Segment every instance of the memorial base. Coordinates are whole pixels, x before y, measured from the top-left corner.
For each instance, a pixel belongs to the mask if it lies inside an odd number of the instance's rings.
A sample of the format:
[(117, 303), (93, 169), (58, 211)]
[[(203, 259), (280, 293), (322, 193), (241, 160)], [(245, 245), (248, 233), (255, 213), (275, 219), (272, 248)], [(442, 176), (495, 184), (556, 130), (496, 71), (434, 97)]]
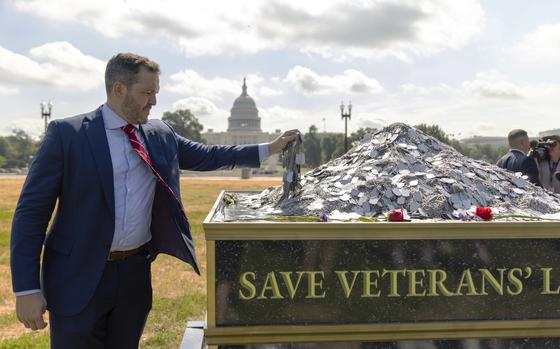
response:
[(560, 348), (560, 288), (560, 223), (552, 221), (484, 222), (439, 221), (385, 222), (301, 222), (234, 219), (235, 215), (246, 217), (244, 207), (223, 207), (225, 192), (221, 194), (204, 223), (207, 259), (207, 322), (186, 331), (193, 337), (191, 347), (265, 349), (363, 348), (380, 349), (505, 349)]
[(202, 321), (188, 321), (180, 349), (340, 349), (344, 348), (353, 349), (553, 349), (560, 348), (560, 339), (556, 338), (544, 338), (504, 339), (472, 339), (450, 340), (426, 340), (404, 341), (364, 342), (354, 341), (326, 343), (327, 342), (309, 343), (274, 343), (272, 338), (270, 343), (264, 344), (224, 345), (207, 345), (204, 339), (203, 329), (206, 324)]

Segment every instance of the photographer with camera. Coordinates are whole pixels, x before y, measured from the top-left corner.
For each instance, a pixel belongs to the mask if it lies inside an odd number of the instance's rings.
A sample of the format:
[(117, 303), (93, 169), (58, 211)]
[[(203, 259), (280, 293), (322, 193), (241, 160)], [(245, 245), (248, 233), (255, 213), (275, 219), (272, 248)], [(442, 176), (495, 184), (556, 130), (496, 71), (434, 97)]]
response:
[(520, 172), (525, 175), (527, 175), (529, 181), (536, 185), (541, 186), (537, 165), (534, 159), (526, 155), (530, 149), (529, 137), (526, 131), (519, 129), (514, 129), (508, 135), (508, 140), (510, 148), (509, 152), (497, 161), (496, 165), (504, 169), (514, 172)]
[(560, 136), (556, 135), (544, 137), (530, 150), (529, 156), (535, 159), (539, 173), (539, 179), (543, 187), (555, 193), (560, 193), (560, 166), (559, 162), (560, 158)]

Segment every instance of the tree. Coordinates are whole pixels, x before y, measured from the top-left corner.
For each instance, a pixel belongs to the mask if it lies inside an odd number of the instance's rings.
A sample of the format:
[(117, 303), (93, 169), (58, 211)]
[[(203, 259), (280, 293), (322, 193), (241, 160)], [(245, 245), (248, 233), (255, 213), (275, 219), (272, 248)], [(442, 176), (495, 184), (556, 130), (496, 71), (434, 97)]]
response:
[(474, 159), (485, 161), (494, 165), (500, 157), (507, 153), (508, 149), (506, 145), (498, 147), (494, 147), (488, 144), (476, 144), (472, 146), (468, 146), (449, 136), (437, 125), (420, 124), (415, 126), (416, 128), (446, 144), (451, 146), (464, 155)]
[(200, 134), (203, 129), (203, 127), (189, 109), (180, 109), (174, 112), (165, 112), (163, 115), (162, 120), (166, 121), (174, 130), (178, 134), (186, 138), (194, 141), (201, 142), (205, 143)]
[(465, 155), (466, 155), (472, 158), (482, 160), (490, 163), (495, 164), (500, 157), (507, 153), (509, 147), (505, 145), (498, 147), (493, 147), (488, 144), (475, 144), (474, 146), (465, 148), (466, 150)]
[(23, 168), (28, 166), (38, 147), (38, 142), (36, 142), (26, 133), (22, 130), (17, 129), (13, 131), (12, 135), (4, 137), (0, 137), (0, 155), (3, 159), (1, 162), (0, 166), (4, 168)]
[(509, 145), (503, 145), (497, 148), (494, 148), (494, 155), (491, 160), (491, 163), (495, 163), (494, 164), (503, 156), (509, 151)]
[(428, 135), (433, 137), (444, 143), (449, 144), (451, 143), (451, 140), (447, 134), (441, 129), (439, 125), (428, 125), (424, 123), (414, 126), (417, 129), (423, 132)]
[(368, 134), (377, 132), (376, 128), (365, 127), (367, 128), (360, 128), (356, 131), (351, 134), (348, 141), (349, 141), (350, 146), (354, 146), (357, 142), (360, 142), (363, 138), (365, 134)]
[(311, 167), (318, 167), (321, 163), (321, 151), (320, 142), (317, 136), (317, 128), (315, 125), (311, 125), (308, 133), (304, 135), (303, 143), (305, 155), (306, 163)]
[(464, 148), (461, 142), (447, 135), (439, 125), (428, 125), (424, 123), (414, 126), (414, 127), (428, 135), (433, 137), (442, 142), (451, 146), (461, 153), (468, 156), (468, 150)]
[(8, 137), (0, 137), (0, 156), (6, 157), (10, 149), (9, 148), (9, 144), (7, 138)]
[(333, 158), (336, 158), (341, 156), (345, 154), (346, 150), (345, 152), (344, 134), (340, 134), (340, 136), (336, 137), (336, 148)]
[(331, 136), (325, 136), (321, 141), (321, 145), (322, 157), (323, 163), (331, 160), (336, 150), (337, 144), (336, 138)]

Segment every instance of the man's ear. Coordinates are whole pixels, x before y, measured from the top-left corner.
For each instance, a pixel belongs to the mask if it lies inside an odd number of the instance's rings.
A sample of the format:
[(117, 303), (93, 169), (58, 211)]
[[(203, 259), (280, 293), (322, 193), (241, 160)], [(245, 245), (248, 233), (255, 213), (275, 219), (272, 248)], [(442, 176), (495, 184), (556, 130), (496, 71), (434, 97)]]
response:
[(127, 86), (121, 82), (119, 81), (115, 81), (113, 85), (112, 89), (114, 96), (119, 97), (117, 98), (122, 98), (126, 95), (127, 91)]

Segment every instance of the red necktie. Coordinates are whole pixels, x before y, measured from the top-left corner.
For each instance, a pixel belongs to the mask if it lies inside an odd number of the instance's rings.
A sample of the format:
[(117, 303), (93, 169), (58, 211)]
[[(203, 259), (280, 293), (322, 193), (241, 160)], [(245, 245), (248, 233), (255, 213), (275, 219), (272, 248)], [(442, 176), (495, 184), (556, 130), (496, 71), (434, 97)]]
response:
[(127, 134), (129, 140), (132, 147), (136, 152), (139, 156), (149, 167), (159, 181), (174, 199), (177, 204), (182, 215), (182, 217), (186, 222), (187, 218), (183, 206), (181, 202), (167, 183), (161, 176), (154, 167), (152, 163), (148, 153), (144, 147), (139, 141), (134, 131), (135, 127), (129, 124), (120, 128)]

